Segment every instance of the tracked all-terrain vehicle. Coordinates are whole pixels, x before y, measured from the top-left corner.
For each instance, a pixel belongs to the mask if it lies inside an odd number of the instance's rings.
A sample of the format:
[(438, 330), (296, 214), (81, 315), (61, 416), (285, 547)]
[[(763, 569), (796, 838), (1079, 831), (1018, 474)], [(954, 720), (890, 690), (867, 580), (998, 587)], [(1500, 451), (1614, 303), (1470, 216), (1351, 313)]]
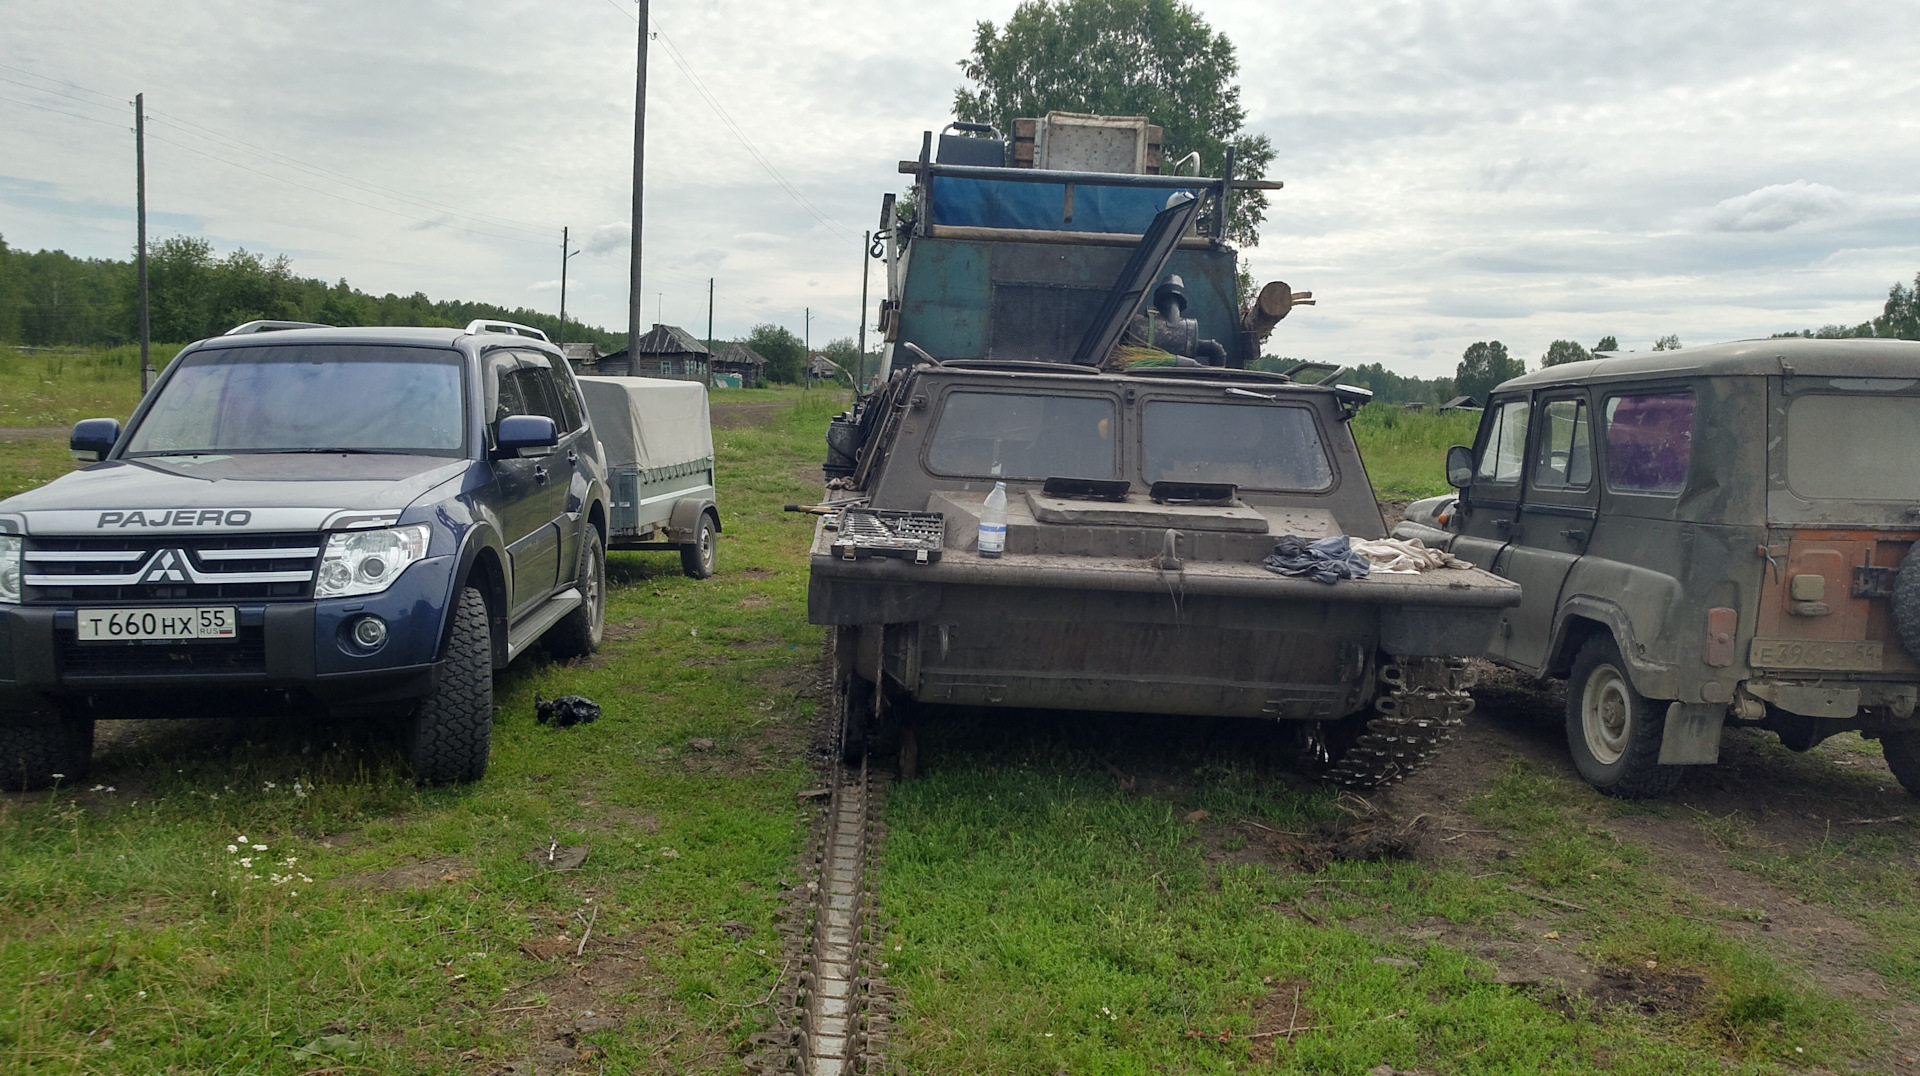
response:
[[(835, 629), (836, 679), (848, 751), (885, 720), (943, 704), (1226, 716), (1301, 723), (1331, 777), (1354, 786), (1392, 781), (1429, 756), (1472, 705), (1462, 685), (1463, 656), (1480, 654), (1519, 587), (1474, 568), (1317, 581), (1268, 569), (1280, 540), (1381, 539), (1386, 531), (1347, 421), (1368, 400), (1366, 390), (1244, 368), (1298, 296), (1280, 282), (1240, 309), (1235, 252), (1221, 238), (1233, 191), (1276, 185), (1210, 178), (1155, 175), (1156, 130), (1137, 119), (1051, 116), (1029, 127), (1040, 150), (1016, 144), (1016, 165), (1030, 158), (1051, 168), (1002, 167), (1007, 148), (996, 136), (943, 135), (937, 160), (930, 132), (917, 162), (910, 222), (885, 201), (888, 296), (881, 313), (887, 348), (878, 385), (829, 431), (829, 493), (811, 546), (810, 621)], [(1005, 555), (983, 557), (975, 539), (996, 482), (1007, 489)], [(911, 722), (901, 752), (911, 767)]]

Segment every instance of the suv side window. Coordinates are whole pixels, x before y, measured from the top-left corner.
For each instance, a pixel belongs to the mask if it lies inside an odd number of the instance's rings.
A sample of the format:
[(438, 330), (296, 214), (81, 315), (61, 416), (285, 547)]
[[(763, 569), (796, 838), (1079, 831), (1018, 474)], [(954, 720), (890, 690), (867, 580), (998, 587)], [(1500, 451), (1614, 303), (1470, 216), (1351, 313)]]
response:
[(1592, 476), (1592, 454), (1590, 420), (1585, 399), (1562, 399), (1545, 401), (1538, 409), (1540, 432), (1531, 485), (1544, 489), (1584, 489), (1590, 484)]
[[(544, 357), (521, 355), (513, 376), (525, 401), (525, 414), (546, 416), (552, 419), (558, 432), (565, 433), (569, 429), (553, 381), (553, 372), (544, 362)], [(535, 358), (541, 359), (541, 366), (534, 363)]]
[(1611, 491), (1663, 495), (1679, 494), (1685, 485), (1689, 471), (1696, 399), (1691, 389), (1610, 396), (1605, 403), (1605, 437), (1607, 456), (1607, 486)]
[(1475, 478), (1482, 483), (1518, 485), (1525, 463), (1529, 408), (1529, 402), (1523, 398), (1496, 403), (1495, 417), (1487, 425), (1489, 431), (1485, 441), (1480, 447), (1479, 461)]
[(577, 388), (570, 375), (570, 369), (563, 369), (544, 353), (524, 352), (520, 356), (523, 366), (539, 373), (537, 379), (545, 383), (558, 403), (560, 409), (553, 416), (559, 431), (563, 434), (579, 429), (583, 425), (582, 406)]
[(490, 430), (496, 428), (502, 418), (529, 413), (517, 374), (519, 363), (511, 352), (502, 350), (489, 353), (486, 357), (487, 372), (486, 385), (487, 422)]

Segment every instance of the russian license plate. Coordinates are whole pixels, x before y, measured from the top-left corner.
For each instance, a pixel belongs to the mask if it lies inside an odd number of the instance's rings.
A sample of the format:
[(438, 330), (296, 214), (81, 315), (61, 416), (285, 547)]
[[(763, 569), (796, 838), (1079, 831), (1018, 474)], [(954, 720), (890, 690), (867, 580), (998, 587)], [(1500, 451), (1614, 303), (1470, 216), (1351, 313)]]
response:
[(1763, 668), (1806, 669), (1834, 671), (1878, 671), (1882, 668), (1883, 644), (1875, 641), (1833, 641), (1754, 638), (1750, 653), (1750, 665)]
[(77, 639), (83, 642), (124, 642), (190, 640), (232, 640), (236, 638), (237, 617), (235, 607), (189, 607), (185, 608), (81, 609), (77, 615)]

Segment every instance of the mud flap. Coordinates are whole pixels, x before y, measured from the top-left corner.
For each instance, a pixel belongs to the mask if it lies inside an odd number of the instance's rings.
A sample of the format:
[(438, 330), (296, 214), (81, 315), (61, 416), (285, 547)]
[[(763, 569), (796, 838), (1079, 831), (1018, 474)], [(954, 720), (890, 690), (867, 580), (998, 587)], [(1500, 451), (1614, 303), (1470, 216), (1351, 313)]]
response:
[(1721, 735), (1727, 712), (1726, 704), (1688, 704), (1673, 701), (1667, 711), (1661, 748), (1657, 762), (1662, 765), (1700, 765), (1717, 763)]

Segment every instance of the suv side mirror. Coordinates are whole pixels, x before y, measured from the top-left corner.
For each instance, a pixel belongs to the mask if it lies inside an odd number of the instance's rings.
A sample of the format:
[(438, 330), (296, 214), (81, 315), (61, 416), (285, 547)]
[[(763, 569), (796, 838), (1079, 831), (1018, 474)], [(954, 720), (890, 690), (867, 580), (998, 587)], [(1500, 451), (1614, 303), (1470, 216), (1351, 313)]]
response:
[(1469, 486), (1474, 472), (1474, 461), (1472, 451), (1469, 447), (1456, 445), (1449, 448), (1446, 458), (1446, 473), (1449, 484), (1458, 489), (1464, 489)]
[(513, 415), (501, 419), (496, 432), (496, 458), (510, 458), (546, 455), (558, 444), (558, 431), (552, 417), (532, 415)]
[(79, 421), (73, 429), (70, 439), (70, 449), (74, 459), (89, 462), (100, 461), (111, 451), (121, 432), (121, 425), (116, 418), (93, 418)]

